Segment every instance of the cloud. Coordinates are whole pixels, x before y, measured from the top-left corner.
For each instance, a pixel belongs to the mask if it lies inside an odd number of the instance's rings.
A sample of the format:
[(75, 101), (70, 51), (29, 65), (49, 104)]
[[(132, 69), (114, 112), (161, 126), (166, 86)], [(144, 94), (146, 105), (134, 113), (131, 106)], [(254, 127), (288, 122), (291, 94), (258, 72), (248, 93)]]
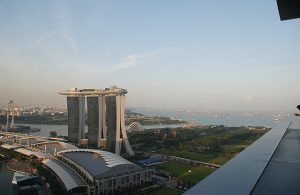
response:
[(120, 63), (112, 66), (108, 69), (108, 72), (110, 72), (127, 69), (131, 68), (138, 65), (138, 63), (142, 61), (143, 60), (154, 57), (161, 54), (162, 53), (166, 51), (166, 49), (162, 49), (158, 50), (146, 53), (140, 54), (131, 54), (123, 58)]
[(45, 42), (46, 42), (51, 39), (59, 33), (59, 31), (58, 30), (54, 30), (54, 31), (47, 33), (40, 37), (36, 39), (37, 40), (33, 42), (29, 47), (31, 49), (38, 47)]
[(68, 45), (71, 49), (72, 51), (77, 53), (78, 52), (78, 48), (76, 40), (73, 37), (66, 29), (57, 29), (53, 31), (45, 34), (34, 41), (29, 47), (31, 49), (33, 49), (42, 45), (46, 42), (50, 41), (56, 37), (60, 37), (63, 38)]
[(65, 31), (63, 31), (62, 34), (63, 37), (69, 45), (73, 51), (77, 53), (78, 52), (78, 48), (76, 40), (72, 37), (74, 36), (71, 36), (71, 34)]
[[(76, 40), (72, 34), (69, 23), (70, 23), (69, 14), (70, 16), (70, 11), (66, 3), (63, 3), (59, 1), (54, 5), (56, 5), (54, 13), (56, 13), (56, 15), (50, 18), (46, 18), (42, 15), (41, 18), (35, 19), (35, 23), (38, 27), (43, 26), (46, 22), (48, 26), (52, 26), (54, 27), (52, 31), (44, 31), (39, 38), (34, 37), (35, 41), (28, 47), (31, 49), (38, 47), (43, 44), (49, 42), (53, 41), (52, 39), (58, 38), (62, 38), (64, 41), (70, 48), (73, 52), (78, 53), (78, 45)], [(49, 22), (52, 21), (54, 22)]]
[(253, 101), (255, 97), (251, 95), (247, 95), (245, 98), (245, 101), (248, 103), (253, 102)]
[(290, 65), (281, 65), (277, 66), (273, 66), (265, 69), (264, 72), (270, 74), (280, 73), (285, 72), (291, 69), (293, 67)]
[(126, 69), (136, 66), (138, 61), (142, 59), (147, 58), (143, 55), (132, 54), (122, 59), (121, 63), (117, 64), (118, 65), (114, 65), (108, 70), (113, 71), (119, 70)]

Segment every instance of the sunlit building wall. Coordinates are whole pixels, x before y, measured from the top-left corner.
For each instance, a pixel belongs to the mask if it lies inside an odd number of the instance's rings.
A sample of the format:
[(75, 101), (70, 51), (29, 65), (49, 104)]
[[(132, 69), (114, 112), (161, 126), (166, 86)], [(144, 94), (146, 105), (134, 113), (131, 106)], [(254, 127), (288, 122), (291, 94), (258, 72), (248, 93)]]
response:
[(74, 97), (70, 96), (67, 97), (68, 118), (68, 139), (72, 142), (78, 144), (80, 140), (84, 138), (85, 122), (85, 97), (79, 96)]

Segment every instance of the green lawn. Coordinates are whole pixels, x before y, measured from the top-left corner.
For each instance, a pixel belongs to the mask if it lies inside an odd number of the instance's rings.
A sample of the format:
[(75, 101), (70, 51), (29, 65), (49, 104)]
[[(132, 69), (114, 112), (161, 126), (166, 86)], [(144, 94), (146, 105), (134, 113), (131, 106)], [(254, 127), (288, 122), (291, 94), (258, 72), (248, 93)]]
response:
[(171, 188), (165, 186), (163, 187), (158, 189), (154, 191), (152, 191), (148, 193), (145, 194), (147, 195), (179, 195), (183, 193), (179, 190)]
[(222, 153), (218, 154), (199, 153), (191, 152), (184, 150), (179, 150), (161, 149), (157, 152), (159, 153), (168, 155), (172, 155), (189, 159), (207, 162), (216, 164), (221, 165), (225, 164), (228, 161), (234, 157), (235, 155), (236, 154), (243, 150), (246, 146), (247, 145), (223, 145), (221, 147), (223, 151)]
[(209, 161), (211, 163), (218, 164), (219, 165), (223, 165), (230, 160), (230, 159), (234, 156), (230, 157), (219, 156)]
[(186, 150), (176, 149), (169, 149), (163, 148), (157, 151), (157, 152), (161, 154), (164, 154), (172, 156), (176, 156), (185, 158), (195, 160), (201, 161), (210, 162), (210, 160), (215, 158), (217, 156), (211, 153), (200, 153), (191, 152)]
[(221, 148), (224, 152), (225, 153), (231, 153), (236, 154), (240, 152), (246, 148), (248, 146), (244, 144), (240, 144), (238, 145), (222, 145)]
[[(215, 170), (216, 169), (199, 166), (196, 166), (182, 163), (170, 161), (169, 162), (162, 164), (152, 166), (152, 168), (154, 168), (158, 170), (161, 170), (169, 172), (174, 176), (181, 180), (185, 181), (189, 181), (193, 183), (196, 183), (202, 180), (203, 179)], [(191, 172), (188, 171), (190, 170)]]

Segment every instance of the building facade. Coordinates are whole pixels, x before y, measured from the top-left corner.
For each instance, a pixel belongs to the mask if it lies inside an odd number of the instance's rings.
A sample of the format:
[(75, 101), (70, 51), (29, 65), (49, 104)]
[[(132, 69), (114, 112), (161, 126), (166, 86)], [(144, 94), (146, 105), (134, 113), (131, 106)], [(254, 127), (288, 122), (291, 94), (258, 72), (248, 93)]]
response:
[(81, 96), (71, 96), (67, 97), (68, 119), (68, 140), (74, 143), (77, 144), (81, 141), (80, 140), (84, 138), (85, 124), (85, 98)]
[(152, 183), (153, 170), (146, 168), (142, 168), (115, 154), (106, 151), (86, 149), (76, 149), (74, 150), (70, 150), (62, 151), (57, 153), (57, 157), (60, 161), (64, 163), (74, 170), (89, 184), (90, 194), (104, 195), (113, 194), (120, 194), (135, 190), (148, 184)]
[(120, 138), (120, 133), (117, 128), (118, 127), (117, 122), (118, 116), (117, 118), (117, 113), (116, 96), (107, 96), (106, 99), (106, 116), (107, 126), (106, 145), (106, 149), (111, 152), (115, 152), (117, 147), (116, 146), (117, 144), (120, 140), (116, 138)]
[(62, 95), (67, 95), (68, 117), (68, 135), (70, 142), (79, 143), (84, 137), (85, 106), (85, 98), (87, 98), (87, 106), (88, 116), (87, 120), (88, 126), (88, 138), (87, 142), (89, 146), (94, 148), (105, 147), (106, 150), (120, 155), (123, 145), (126, 152), (130, 155), (134, 155), (131, 147), (128, 141), (125, 125), (125, 103), (127, 90), (115, 87), (111, 87), (104, 90), (94, 89), (78, 89), (76, 88), (60, 93)]

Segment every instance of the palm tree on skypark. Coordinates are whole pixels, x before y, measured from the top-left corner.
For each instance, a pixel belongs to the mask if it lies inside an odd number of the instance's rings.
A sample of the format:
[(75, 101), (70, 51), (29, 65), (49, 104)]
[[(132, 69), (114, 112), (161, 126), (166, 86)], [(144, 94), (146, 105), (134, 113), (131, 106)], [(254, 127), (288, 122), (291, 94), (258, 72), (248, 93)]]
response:
[[(299, 105), (295, 108), (298, 108), (299, 112), (300, 110), (300, 105)], [(299, 116), (300, 116), (300, 113), (297, 113), (294, 115)]]

